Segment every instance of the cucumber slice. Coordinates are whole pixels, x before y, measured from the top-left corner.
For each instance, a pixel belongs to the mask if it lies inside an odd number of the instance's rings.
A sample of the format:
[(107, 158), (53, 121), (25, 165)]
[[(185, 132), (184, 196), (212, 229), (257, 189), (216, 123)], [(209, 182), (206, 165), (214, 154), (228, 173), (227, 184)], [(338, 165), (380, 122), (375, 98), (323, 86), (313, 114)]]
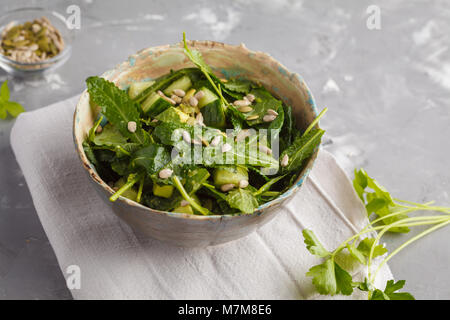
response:
[(248, 180), (248, 174), (247, 170), (241, 167), (219, 167), (214, 170), (213, 176), (214, 184), (219, 187), (225, 184), (231, 184), (238, 185), (241, 180)]
[(206, 87), (202, 87), (199, 91), (203, 91), (204, 92), (204, 96), (200, 99), (198, 101), (198, 107), (201, 108), (213, 102), (214, 101), (219, 99), (217, 95), (207, 88)]
[(194, 212), (191, 206), (189, 205), (185, 205), (187, 206), (180, 206), (174, 209), (172, 212), (181, 213), (190, 214), (194, 214)]
[(173, 185), (159, 185), (155, 183), (153, 185), (153, 193), (156, 197), (157, 196), (165, 198), (169, 198), (171, 197), (173, 193), (174, 187)]
[(172, 107), (170, 107), (155, 117), (155, 119), (165, 122), (185, 123), (189, 120), (189, 115), (180, 110), (180, 109)]
[(152, 85), (153, 83), (154, 85), (154, 81), (146, 81), (142, 82), (135, 82), (130, 85), (128, 92), (130, 98), (133, 99), (135, 98), (146, 89)]
[(172, 104), (164, 99), (158, 94), (157, 93), (153, 93), (142, 103), (141, 107), (144, 113), (150, 115), (148, 116), (154, 117), (167, 109), (172, 106)]
[(225, 127), (226, 123), (226, 118), (224, 108), (223, 108), (220, 100), (218, 99), (217, 99), (200, 109), (204, 120), (205, 125), (212, 127), (221, 129)]
[(176, 80), (170, 84), (167, 88), (163, 90), (164, 94), (170, 97), (173, 93), (173, 90), (178, 89), (180, 89), (186, 92), (192, 85), (192, 83), (189, 77), (188, 76), (184, 76), (179, 79)]

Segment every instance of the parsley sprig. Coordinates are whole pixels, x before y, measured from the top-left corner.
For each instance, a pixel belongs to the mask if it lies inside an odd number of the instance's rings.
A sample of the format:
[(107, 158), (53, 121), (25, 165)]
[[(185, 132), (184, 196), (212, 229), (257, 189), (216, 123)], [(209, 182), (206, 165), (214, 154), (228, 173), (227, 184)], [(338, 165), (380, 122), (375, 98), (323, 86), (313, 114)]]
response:
[[(415, 298), (409, 293), (399, 291), (405, 284), (404, 279), (396, 282), (392, 280), (388, 281), (384, 290), (377, 289), (374, 284), (376, 277), (382, 266), (402, 250), (417, 240), (438, 229), (450, 224), (450, 207), (434, 206), (432, 202), (422, 204), (393, 198), (388, 191), (362, 169), (355, 172), (355, 178), (353, 182), (354, 189), (365, 205), (369, 218), (369, 224), (358, 233), (345, 240), (333, 251), (328, 251), (320, 242), (313, 232), (307, 229), (303, 230), (304, 243), (309, 252), (324, 259), (323, 263), (313, 266), (306, 275), (312, 277), (312, 282), (320, 294), (329, 295), (341, 294), (346, 295), (352, 294), (355, 288), (367, 292), (369, 300), (410, 300)], [(410, 227), (431, 225), (431, 227), (406, 241), (386, 257), (387, 249), (379, 244), (383, 235), (388, 232), (407, 233)], [(368, 275), (363, 282), (354, 282), (350, 273), (337, 263), (345, 249), (356, 262), (367, 267)], [(417, 212), (438, 212), (441, 214), (425, 215), (410, 217), (406, 214)], [(385, 256), (373, 273), (372, 265), (374, 258), (380, 256)], [(370, 237), (373, 233), (376, 237)]]
[(8, 112), (12, 117), (16, 117), (21, 113), (25, 111), (23, 107), (19, 103), (12, 101), (10, 101), (10, 92), (8, 87), (7, 80), (2, 83), (2, 84), (0, 88), (0, 119), (6, 119)]

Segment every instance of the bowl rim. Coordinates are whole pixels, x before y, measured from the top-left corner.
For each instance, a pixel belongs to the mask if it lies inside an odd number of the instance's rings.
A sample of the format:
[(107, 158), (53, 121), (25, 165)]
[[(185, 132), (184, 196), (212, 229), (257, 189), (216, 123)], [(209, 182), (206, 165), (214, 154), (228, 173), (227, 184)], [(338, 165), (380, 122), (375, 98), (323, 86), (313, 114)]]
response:
[[(63, 51), (51, 58), (43, 61), (37, 62), (20, 62), (13, 60), (2, 54), (0, 54), (0, 60), (4, 60), (4, 61), (17, 66), (37, 66), (45, 64), (51, 64), (48, 66), (44, 66), (40, 69), (28, 70), (19, 69), (22, 71), (36, 71), (45, 69), (50, 67), (55, 63), (59, 62), (71, 53), (71, 44), (65, 41), (65, 45)], [(66, 24), (61, 14), (53, 10), (50, 10), (43, 7), (21, 7), (23, 8), (18, 8), (7, 11), (1, 15), (0, 14), (0, 19), (19, 12), (32, 11), (46, 12), (51, 14), (54, 17), (60, 20), (65, 24)], [(0, 26), (0, 31), (3, 29), (4, 25)], [(68, 39), (66, 37), (64, 40)]]
[[(172, 218), (178, 218), (192, 220), (199, 220), (236, 219), (243, 216), (250, 217), (263, 215), (269, 208), (282, 202), (288, 198), (301, 187), (308, 175), (315, 162), (321, 146), (321, 143), (316, 149), (291, 187), (281, 195), (271, 201), (259, 206), (253, 213), (249, 214), (240, 213), (238, 214), (227, 214), (221, 215), (217, 214), (211, 215), (197, 215), (165, 211), (151, 208), (124, 197), (120, 196), (116, 201), (122, 203), (148, 211), (150, 213), (157, 213)], [(308, 102), (312, 110), (317, 118), (318, 112), (316, 103), (311, 91), (301, 76), (294, 72), (290, 72), (285, 66), (275, 59), (270, 54), (260, 51), (253, 51), (249, 49), (242, 43), (239, 45), (234, 45), (208, 40), (188, 40), (187, 43), (195, 47), (197, 44), (206, 48), (216, 46), (238, 48), (243, 48), (251, 54), (261, 54), (266, 56), (269, 60), (277, 65), (285, 71), (289, 79), (295, 79), (305, 90), (308, 95)], [(76, 134), (76, 126), (78, 110), (84, 96), (88, 94), (86, 88), (81, 94), (76, 105), (73, 117), (73, 124), (72, 131), (75, 148), (84, 168), (92, 180), (101, 187), (107, 193), (111, 195), (115, 192), (98, 174), (93, 168), (93, 166), (87, 158), (82, 145), (78, 145)], [(113, 68), (104, 72), (100, 77), (106, 78), (116, 71), (121, 70), (129, 64), (130, 59), (133, 59), (143, 52), (151, 50), (161, 50), (173, 48), (183, 47), (183, 43), (179, 42), (175, 44), (154, 46), (142, 49), (131, 55), (124, 61), (118, 64)], [(320, 121), (318, 121), (314, 128), (320, 128)]]

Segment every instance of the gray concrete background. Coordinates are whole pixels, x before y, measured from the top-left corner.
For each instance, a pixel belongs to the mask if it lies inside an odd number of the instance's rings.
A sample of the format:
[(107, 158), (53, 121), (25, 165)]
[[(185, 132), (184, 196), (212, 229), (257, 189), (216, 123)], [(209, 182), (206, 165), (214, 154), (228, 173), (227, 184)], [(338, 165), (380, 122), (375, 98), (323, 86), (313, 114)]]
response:
[[(325, 148), (334, 154), (350, 175), (353, 168), (362, 166), (399, 198), (415, 201), (435, 200), (440, 204), (449, 206), (450, 106), (450, 3), (446, 1), (360, 1), (296, 1), (292, 0), (268, 1), (193, 1), (110, 1), (30, 1), (2, 0), (0, 13), (22, 6), (45, 6), (64, 14), (68, 5), (77, 4), (81, 7), (82, 28), (76, 35), (71, 59), (54, 73), (41, 79), (25, 80), (13, 79), (0, 70), (0, 82), (9, 79), (13, 99), (23, 104), (27, 110), (33, 110), (72, 96), (83, 90), (85, 77), (102, 73), (141, 48), (180, 41), (182, 31), (186, 31), (190, 39), (208, 39), (237, 44), (243, 42), (251, 49), (268, 52), (292, 71), (298, 72), (305, 78), (321, 108), (326, 106), (330, 109), (321, 125), (327, 130)], [(15, 120), (0, 121), (0, 299), (66, 299), (70, 297), (52, 249), (38, 219), (28, 190), (9, 143), (9, 132)], [(406, 289), (421, 299), (450, 299), (450, 277), (447, 269), (450, 264), (449, 228), (441, 230), (414, 244), (389, 262), (396, 279), (407, 279)], [(367, 8), (372, 3), (381, 8), (381, 30), (368, 30), (366, 26)], [(392, 249), (405, 240), (405, 235), (386, 237), (387, 246)]]

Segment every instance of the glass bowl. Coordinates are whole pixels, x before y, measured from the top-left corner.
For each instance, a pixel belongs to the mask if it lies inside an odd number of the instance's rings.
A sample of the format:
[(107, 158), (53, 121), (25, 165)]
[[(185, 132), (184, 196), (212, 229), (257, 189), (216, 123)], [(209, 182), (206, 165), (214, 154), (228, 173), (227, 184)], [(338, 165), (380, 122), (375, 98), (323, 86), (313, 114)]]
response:
[(43, 61), (26, 63), (16, 61), (4, 55), (0, 54), (0, 67), (14, 76), (25, 77), (29, 75), (35, 75), (47, 73), (55, 69), (63, 64), (67, 61), (71, 54), (73, 35), (73, 31), (68, 28), (63, 16), (59, 13), (41, 8), (34, 7), (32, 8), (24, 8), (12, 10), (5, 13), (0, 16), (0, 34), (7, 24), (13, 21), (19, 24), (45, 16), (60, 33), (64, 41), (65, 45), (63, 50), (55, 56), (49, 59)]

